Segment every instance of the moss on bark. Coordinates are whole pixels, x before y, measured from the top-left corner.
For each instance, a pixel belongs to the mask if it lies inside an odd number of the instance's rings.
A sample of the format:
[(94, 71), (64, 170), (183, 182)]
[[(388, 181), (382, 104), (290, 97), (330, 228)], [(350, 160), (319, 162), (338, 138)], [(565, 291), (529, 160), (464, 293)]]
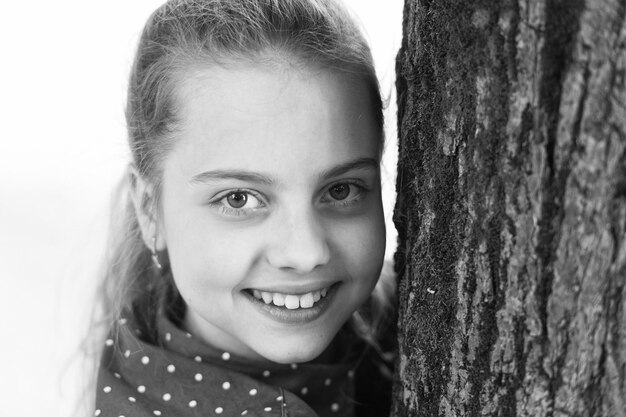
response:
[(399, 157), (395, 221), (400, 235), (396, 264), (400, 277), (400, 358), (396, 374), (394, 416), (626, 416), (626, 130), (626, 0), (511, 0), (493, 1), (407, 0), (404, 13), (404, 38), (397, 62)]

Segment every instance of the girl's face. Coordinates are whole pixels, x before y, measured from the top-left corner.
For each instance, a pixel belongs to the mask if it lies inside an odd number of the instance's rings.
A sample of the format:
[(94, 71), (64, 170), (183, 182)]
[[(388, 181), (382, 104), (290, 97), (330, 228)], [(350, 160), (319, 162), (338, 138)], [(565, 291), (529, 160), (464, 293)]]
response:
[(346, 76), (327, 71), (310, 72), (289, 67), (274, 68), (243, 66), (228, 68), (213, 66), (188, 72), (177, 90), (181, 130), (178, 141), (165, 161), (163, 175), (161, 233), (168, 251), (174, 280), (188, 307), (184, 324), (191, 333), (219, 349), (247, 357), (283, 363), (310, 361), (323, 351), (353, 312), (369, 297), (379, 275), (384, 257), (385, 237), (379, 174), (379, 131), (366, 90)]

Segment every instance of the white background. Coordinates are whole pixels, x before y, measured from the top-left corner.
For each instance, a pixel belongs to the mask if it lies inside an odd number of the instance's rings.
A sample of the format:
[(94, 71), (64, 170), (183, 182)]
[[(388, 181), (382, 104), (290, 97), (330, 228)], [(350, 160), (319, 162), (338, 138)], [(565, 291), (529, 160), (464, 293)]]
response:
[[(81, 396), (77, 387), (85, 387), (79, 344), (87, 329), (95, 282), (105, 243), (110, 195), (128, 160), (123, 114), (127, 78), (137, 38), (148, 15), (160, 4), (161, 0), (56, 0), (3, 1), (0, 29), (0, 285), (0, 416), (87, 415), (86, 408), (73, 408)], [(396, 236), (391, 220), (395, 182), (396, 147), (394, 77), (395, 56), (401, 40), (402, 0), (345, 0), (361, 20), (371, 43), (384, 95), (389, 98), (391, 104), (387, 112), (388, 138), (383, 179), (388, 223), (388, 258), (392, 257)]]

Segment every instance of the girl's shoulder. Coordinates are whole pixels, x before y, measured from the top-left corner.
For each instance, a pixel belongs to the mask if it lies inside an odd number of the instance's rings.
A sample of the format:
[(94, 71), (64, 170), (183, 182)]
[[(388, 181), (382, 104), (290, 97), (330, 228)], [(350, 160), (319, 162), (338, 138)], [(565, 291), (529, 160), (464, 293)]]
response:
[(356, 370), (355, 381), (355, 417), (375, 417), (390, 415), (393, 376), (394, 368), (394, 354), (397, 344), (395, 325), (390, 325), (379, 336), (377, 345), (368, 344), (364, 342), (364, 347), (362, 357)]
[(355, 382), (355, 417), (376, 417), (389, 415), (391, 404), (391, 396), (395, 354), (397, 350), (397, 338), (396, 275), (391, 261), (385, 261), (376, 287), (368, 301), (353, 315), (351, 328), (355, 335), (356, 345), (360, 355), (356, 369)]

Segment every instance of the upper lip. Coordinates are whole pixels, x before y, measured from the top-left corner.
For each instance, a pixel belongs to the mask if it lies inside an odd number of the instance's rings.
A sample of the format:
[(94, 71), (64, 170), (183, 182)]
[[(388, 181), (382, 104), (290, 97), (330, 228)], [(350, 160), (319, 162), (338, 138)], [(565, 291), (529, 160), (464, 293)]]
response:
[(282, 285), (280, 284), (265, 285), (256, 287), (251, 287), (245, 289), (249, 290), (257, 290), (262, 292), (287, 294), (296, 295), (300, 295), (320, 290), (332, 286), (339, 281), (329, 281), (327, 282), (319, 282), (307, 284), (298, 284), (290, 283)]

